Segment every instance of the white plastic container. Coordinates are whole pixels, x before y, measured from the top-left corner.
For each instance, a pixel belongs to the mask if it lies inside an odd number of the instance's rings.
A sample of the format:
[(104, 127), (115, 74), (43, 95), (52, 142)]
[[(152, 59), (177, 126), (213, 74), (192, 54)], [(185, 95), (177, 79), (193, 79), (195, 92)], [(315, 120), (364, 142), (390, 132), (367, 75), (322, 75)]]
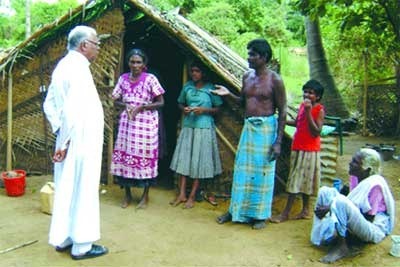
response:
[(54, 183), (52, 182), (48, 182), (41, 188), (40, 192), (41, 198), (41, 211), (47, 214), (52, 214), (53, 205), (54, 195)]
[(400, 257), (400, 236), (398, 235), (391, 235), (392, 242), (392, 246), (390, 251), (389, 254), (396, 257)]

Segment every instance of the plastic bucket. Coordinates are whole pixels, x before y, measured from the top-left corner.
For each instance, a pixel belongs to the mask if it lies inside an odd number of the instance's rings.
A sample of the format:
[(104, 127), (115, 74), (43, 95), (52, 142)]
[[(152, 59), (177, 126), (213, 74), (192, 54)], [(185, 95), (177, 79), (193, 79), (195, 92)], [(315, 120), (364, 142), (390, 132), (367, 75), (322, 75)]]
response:
[[(15, 170), (11, 172), (3, 172), (2, 173), (2, 178), (4, 182), (4, 186), (7, 194), (9, 196), (20, 196), (24, 194), (25, 193), (26, 179), (25, 181), (26, 176), (26, 172), (23, 170)], [(16, 173), (16, 177), (11, 177), (10, 173), (12, 173)]]
[(392, 159), (395, 151), (395, 148), (393, 147), (382, 147), (380, 150), (380, 152), (381, 156), (384, 161), (388, 161), (388, 160)]

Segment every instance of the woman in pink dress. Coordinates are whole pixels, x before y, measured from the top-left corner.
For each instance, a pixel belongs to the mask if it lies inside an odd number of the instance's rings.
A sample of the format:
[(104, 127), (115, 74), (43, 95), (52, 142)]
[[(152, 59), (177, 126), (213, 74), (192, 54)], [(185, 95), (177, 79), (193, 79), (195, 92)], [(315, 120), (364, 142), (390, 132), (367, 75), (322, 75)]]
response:
[(145, 188), (137, 208), (145, 208), (149, 200), (149, 187), (153, 185), (158, 174), (158, 164), (159, 142), (158, 134), (159, 128), (159, 116), (158, 109), (164, 105), (164, 90), (156, 77), (152, 74), (146, 72), (147, 57), (143, 51), (139, 49), (134, 49), (129, 52), (127, 56), (130, 72), (121, 75), (115, 88), (112, 94), (112, 98), (116, 104), (123, 105), (124, 109), (120, 116), (118, 133), (114, 148), (111, 166), (111, 174), (115, 175), (118, 184), (125, 189), (125, 195), (120, 207), (125, 208), (132, 202), (132, 196), (130, 187), (135, 186)]

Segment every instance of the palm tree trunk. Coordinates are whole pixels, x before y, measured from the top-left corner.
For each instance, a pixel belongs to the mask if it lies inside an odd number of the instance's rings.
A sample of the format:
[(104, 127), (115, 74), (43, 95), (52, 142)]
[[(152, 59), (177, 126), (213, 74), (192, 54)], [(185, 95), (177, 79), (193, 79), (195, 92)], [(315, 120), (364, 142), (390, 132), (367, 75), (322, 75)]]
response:
[(327, 115), (336, 116), (346, 118), (350, 115), (335, 84), (335, 82), (331, 73), (329, 67), (325, 54), (323, 46), (318, 18), (311, 20), (310, 17), (306, 16), (305, 21), (307, 44), (308, 59), (309, 65), (310, 78), (319, 81), (324, 86), (325, 90), (322, 101), (325, 107)]

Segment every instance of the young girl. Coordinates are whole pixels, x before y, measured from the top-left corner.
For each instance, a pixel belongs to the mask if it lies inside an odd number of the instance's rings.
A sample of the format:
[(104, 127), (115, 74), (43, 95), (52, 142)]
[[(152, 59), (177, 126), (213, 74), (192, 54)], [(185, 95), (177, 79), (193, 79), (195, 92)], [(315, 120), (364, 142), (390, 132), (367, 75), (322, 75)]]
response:
[(318, 81), (314, 80), (310, 80), (303, 85), (303, 97), (304, 101), (300, 105), (299, 111), (295, 121), (287, 121), (288, 125), (296, 126), (296, 131), (293, 138), (291, 152), (290, 167), (290, 171), (286, 187), (286, 191), (289, 193), (285, 209), (281, 214), (270, 218), (271, 222), (279, 223), (289, 219), (289, 214), (297, 194), (302, 194), (303, 206), (301, 212), (293, 219), (306, 219), (310, 218), (309, 207), (309, 196), (317, 194), (320, 183), (320, 133), (322, 129), (325, 113), (323, 105), (319, 103), (323, 95), (324, 89)]
[[(176, 206), (181, 203), (185, 203), (184, 208), (191, 208), (194, 206), (195, 196), (199, 186), (199, 179), (212, 178), (222, 172), (213, 116), (218, 112), (218, 108), (222, 103), (222, 98), (210, 92), (215, 88), (212, 84), (206, 81), (205, 70), (204, 66), (199, 62), (195, 62), (191, 64), (190, 71), (191, 80), (185, 84), (178, 99), (179, 106), (184, 113), (184, 117), (182, 127), (170, 166), (170, 168), (180, 176), (178, 184), (179, 186), (179, 195), (169, 204)], [(186, 195), (186, 177), (193, 179), (192, 188), (188, 198)]]

